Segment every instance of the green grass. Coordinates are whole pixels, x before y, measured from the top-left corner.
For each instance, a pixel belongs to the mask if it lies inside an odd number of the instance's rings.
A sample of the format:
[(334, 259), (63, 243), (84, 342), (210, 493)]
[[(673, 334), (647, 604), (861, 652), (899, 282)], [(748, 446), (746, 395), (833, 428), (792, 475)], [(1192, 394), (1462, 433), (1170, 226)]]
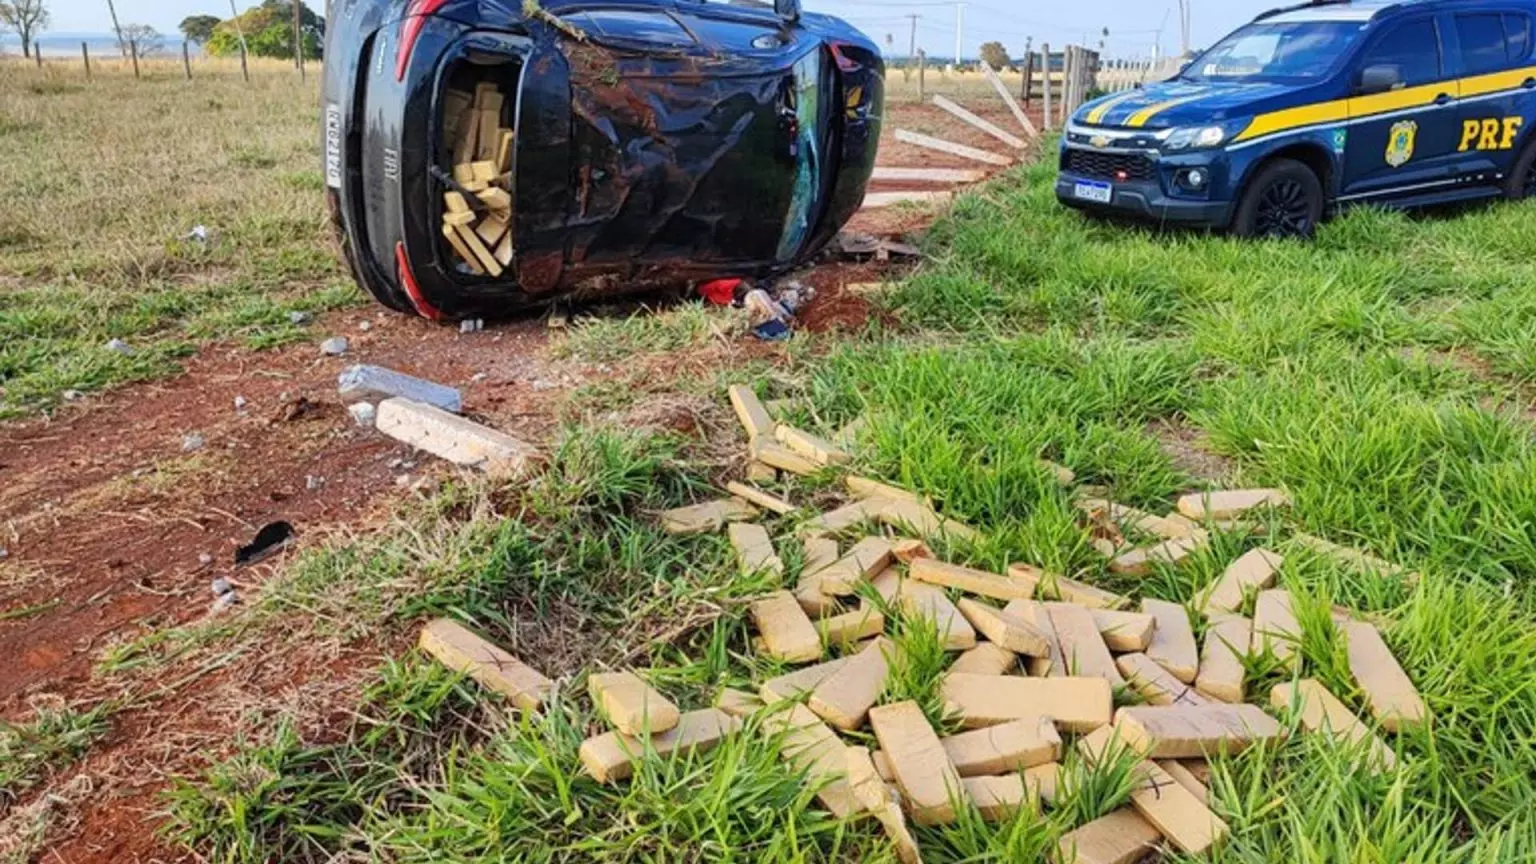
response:
[[(320, 197), (316, 76), (305, 87), (279, 65), (254, 64), (251, 85), (242, 83), (236, 66), (208, 62), (190, 83), (157, 67), (142, 81), (107, 63), (88, 84), (78, 70), (56, 62), (39, 71), (28, 64), (6, 63), (0, 83), (0, 230), (0, 420), (51, 408), (66, 390), (88, 391), (174, 373), (184, 357), (209, 340), (229, 339), (262, 349), (304, 337), (304, 330), (288, 324), (290, 311), (318, 312), (360, 302), (329, 241)], [(126, 358), (104, 348), (115, 337), (138, 349)], [(208, 244), (185, 239), (198, 224), (212, 232)]]
[(0, 818), (27, 791), (53, 774), (66, 768), (108, 730), (108, 716), (111, 710), (106, 702), (94, 708), (82, 711), (71, 707), (39, 704), (34, 707), (31, 719), (25, 722), (0, 721)]
[[(800, 351), (763, 386), (765, 396), (804, 395), (795, 420), (824, 433), (864, 415), (857, 470), (934, 496), (945, 513), (983, 529), (983, 540), (944, 551), (947, 557), (996, 569), (1021, 559), (1128, 594), (1188, 602), (1244, 550), (1263, 545), (1287, 556), (1280, 577), (1302, 622), (1301, 674), (1317, 678), (1363, 717), (1369, 717), (1328, 615), (1340, 603), (1375, 621), (1434, 714), (1428, 727), (1388, 737), (1403, 765), (1384, 776), (1361, 770), (1359, 752), (1306, 735), (1213, 763), (1212, 806), (1234, 831), (1215, 861), (1508, 862), (1536, 857), (1536, 453), (1530, 419), (1506, 407), (1528, 399), (1530, 305), (1521, 291), (1536, 275), (1536, 224), (1527, 205), (1418, 217), (1358, 210), (1325, 227), (1315, 244), (1254, 243), (1093, 223), (1054, 205), (1048, 166), (1021, 170), (962, 200), (934, 233), (934, 261), (886, 297), (901, 325), (835, 343), (824, 357)], [(392, 531), (336, 542), (308, 555), (247, 614), (302, 610), (347, 638), (435, 614), (453, 614), (570, 684), (543, 717), (512, 716), (500, 702), (414, 658), (384, 668), (351, 729), (323, 742), (306, 742), (284, 726), (176, 790), (170, 835), (219, 861), (327, 860), (338, 854), (402, 860), (893, 860), (874, 826), (831, 822), (756, 730), (707, 755), (645, 765), (633, 782), (605, 788), (579, 775), (578, 742), (602, 728), (579, 685), (591, 669), (632, 664), (685, 709), (705, 706), (722, 685), (747, 688), (784, 668), (754, 655), (742, 602), (771, 580), (739, 573), (722, 537), (677, 539), (656, 533), (649, 511), (702, 497), (711, 450), (678, 437), (587, 427), (569, 433), (547, 472), (519, 491), (458, 485), (409, 513)], [(1091, 547), (1069, 496), (1036, 461), (1056, 459), (1121, 501), (1165, 513), (1177, 493), (1194, 487), (1157, 434), (1175, 420), (1228, 466), (1216, 483), (1283, 485), (1295, 502), (1256, 531), (1221, 534), (1183, 566), (1136, 579), (1112, 575)], [(1069, 753), (1058, 807), (991, 826), (967, 810), (955, 825), (917, 830), (927, 861), (1037, 861), (1061, 834), (1125, 803), (1132, 784), (1125, 758), (1090, 768)], [(569, 350), (595, 359), (612, 346), (653, 354), (708, 342), (719, 318), (686, 305), (661, 318), (578, 326)], [(901, 655), (884, 700), (914, 699), (945, 729), (934, 677), (948, 662), (932, 629), (888, 609)], [(1301, 529), (1370, 551), (1419, 573), (1416, 582), (1357, 573), (1288, 542)], [(241, 627), (145, 645), (130, 663), (159, 664), (181, 651), (239, 645)], [(1256, 702), (1289, 677), (1271, 656), (1249, 659), (1248, 690)], [(825, 480), (794, 486), (797, 501), (825, 495)], [(775, 536), (790, 536), (792, 519), (767, 522)], [(731, 382), (755, 379), (729, 368), (712, 384)], [(786, 552), (790, 581), (800, 562)]]

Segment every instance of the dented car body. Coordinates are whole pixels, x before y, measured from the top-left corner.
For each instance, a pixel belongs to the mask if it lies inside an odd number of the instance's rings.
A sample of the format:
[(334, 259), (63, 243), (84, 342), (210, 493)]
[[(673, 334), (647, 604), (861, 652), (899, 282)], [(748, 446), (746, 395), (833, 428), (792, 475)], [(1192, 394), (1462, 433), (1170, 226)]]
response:
[[(329, 210), (356, 280), (385, 305), (434, 319), (496, 314), (568, 297), (611, 295), (711, 276), (767, 277), (800, 265), (823, 248), (861, 205), (874, 164), (883, 110), (883, 63), (873, 42), (839, 19), (799, 12), (796, 0), (780, 0), (778, 8), (686, 0), (554, 0), (527, 9), (498, 0), (338, 0), (329, 30), (323, 99), (325, 168)], [(447, 94), (487, 84), (500, 88), (499, 130), (514, 140), (500, 182), (510, 194), (510, 212), (500, 215), (505, 271), (493, 277), (455, 242), (441, 202), (457, 190), (476, 210), (483, 205), (456, 175)]]

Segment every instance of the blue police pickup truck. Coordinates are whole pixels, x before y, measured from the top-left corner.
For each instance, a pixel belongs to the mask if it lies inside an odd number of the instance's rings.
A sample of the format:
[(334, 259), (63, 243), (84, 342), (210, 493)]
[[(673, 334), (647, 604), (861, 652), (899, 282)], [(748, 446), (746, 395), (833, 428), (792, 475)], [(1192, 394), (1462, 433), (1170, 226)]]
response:
[(1057, 198), (1073, 208), (1230, 230), (1240, 236), (1309, 237), (1326, 213), (1354, 204), (1411, 207), (1486, 197), (1523, 198), (1536, 192), (1536, 139), (1529, 134), (1536, 107), (1536, 59), (1532, 55), (1534, 0), (1318, 0), (1265, 13), (1197, 57), (1171, 80), (1086, 103), (1073, 117), (1061, 141)]

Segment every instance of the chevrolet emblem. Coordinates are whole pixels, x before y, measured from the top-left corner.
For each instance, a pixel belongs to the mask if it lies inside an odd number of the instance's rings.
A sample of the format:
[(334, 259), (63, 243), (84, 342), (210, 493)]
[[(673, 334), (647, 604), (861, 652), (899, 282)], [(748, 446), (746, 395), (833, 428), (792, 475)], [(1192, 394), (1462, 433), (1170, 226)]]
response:
[(1096, 148), (1103, 148), (1109, 146), (1111, 140), (1108, 136), (1100, 134), (1092, 136), (1089, 140), (1089, 143)]

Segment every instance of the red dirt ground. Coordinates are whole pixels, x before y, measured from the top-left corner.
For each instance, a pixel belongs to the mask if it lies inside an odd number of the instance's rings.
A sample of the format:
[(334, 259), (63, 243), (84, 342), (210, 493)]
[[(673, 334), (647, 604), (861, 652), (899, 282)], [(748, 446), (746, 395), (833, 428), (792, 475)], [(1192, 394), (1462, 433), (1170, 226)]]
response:
[[(87, 703), (111, 695), (110, 687), (91, 674), (106, 647), (210, 614), (210, 580), (221, 576), (250, 592), (283, 561), (236, 572), (232, 553), (268, 521), (287, 519), (309, 538), (341, 526), (363, 526), (382, 503), (401, 493), (399, 483), (437, 468), (424, 456), (353, 424), (335, 394), (336, 374), (353, 363), (375, 363), (462, 388), (467, 412), (525, 440), (543, 441), (557, 422), (567, 394), (584, 384), (633, 372), (554, 358), (544, 321), (529, 317), (470, 334), (370, 308), (328, 316), (312, 325), (313, 341), (263, 353), (216, 343), (201, 350), (175, 379), (124, 388), (68, 406), (53, 418), (0, 425), (0, 549), (0, 612), (37, 609), (0, 626), (0, 717), (22, 718), (40, 696)], [(242, 666), (212, 670), (158, 700), (114, 714), (111, 732), (70, 772), (90, 774), (98, 788), (75, 805), (78, 823), (58, 836), (43, 861), (128, 862), (186, 859), (153, 838), (154, 811), (169, 774), (223, 746), (240, 717), (226, 714), (231, 692), (263, 711), (291, 704), (345, 705), (365, 672), (405, 646), (386, 640), (382, 645), (314, 645), (296, 680), (291, 662), (278, 669)], [(812, 334), (860, 328), (872, 312), (867, 300), (842, 286), (890, 278), (895, 264), (821, 264), (804, 277), (819, 295), (802, 313), (802, 328)], [(888, 140), (897, 123), (993, 151), (1002, 145), (927, 106), (902, 108), (888, 122), (881, 164), (896, 166), (977, 167)], [(876, 232), (920, 230), (932, 216), (907, 207), (861, 213), (849, 229)], [(353, 343), (345, 358), (321, 357), (315, 345), (337, 333)], [(738, 348), (742, 356), (771, 356), (782, 348), (745, 340)], [(1006, 128), (1014, 121), (1001, 106), (978, 112)], [(202, 448), (184, 452), (184, 435), (202, 435)]]

